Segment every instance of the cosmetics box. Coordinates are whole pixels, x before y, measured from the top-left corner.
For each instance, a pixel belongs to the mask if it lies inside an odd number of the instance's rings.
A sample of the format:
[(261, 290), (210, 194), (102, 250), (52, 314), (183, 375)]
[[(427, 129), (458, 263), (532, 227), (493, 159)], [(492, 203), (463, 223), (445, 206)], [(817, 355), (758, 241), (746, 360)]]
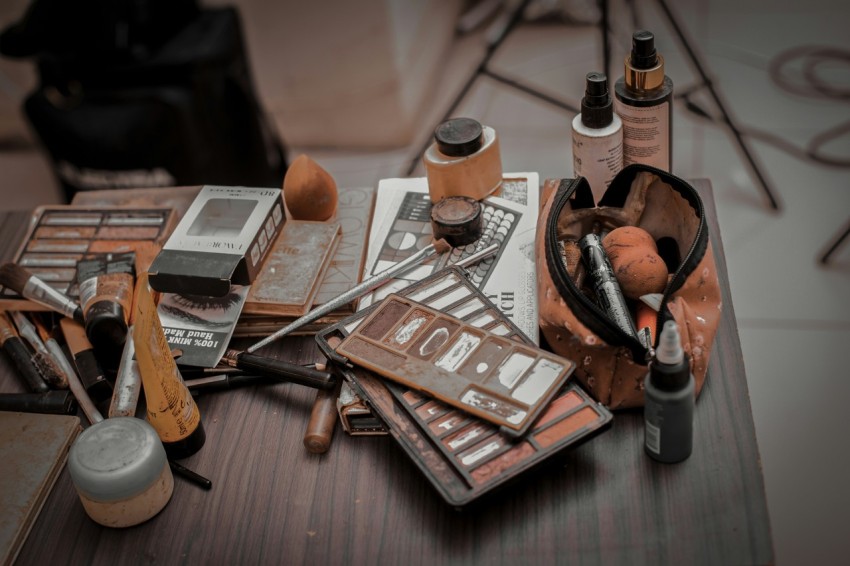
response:
[(221, 297), (228, 293), (231, 285), (250, 285), (261, 268), (263, 261), (285, 222), (280, 189), (212, 186), (204, 186), (196, 197), (152, 264), (150, 270), (149, 282), (153, 289), (163, 292)]

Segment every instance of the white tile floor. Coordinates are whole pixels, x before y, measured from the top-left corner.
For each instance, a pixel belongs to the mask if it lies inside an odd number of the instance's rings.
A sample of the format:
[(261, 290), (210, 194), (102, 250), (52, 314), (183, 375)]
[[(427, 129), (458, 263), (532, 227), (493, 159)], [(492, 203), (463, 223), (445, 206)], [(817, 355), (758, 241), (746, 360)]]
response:
[[(721, 129), (675, 107), (675, 174), (686, 177), (708, 177), (713, 183), (763, 466), (777, 562), (784, 564), (833, 564), (850, 554), (850, 492), (845, 485), (850, 473), (848, 401), (850, 397), (850, 371), (845, 350), (850, 344), (850, 241), (834, 255), (831, 267), (818, 266), (815, 256), (850, 219), (850, 170), (805, 163), (757, 140), (751, 144), (783, 207), (778, 213), (769, 210), (728, 135)], [(764, 129), (802, 147), (813, 135), (850, 117), (846, 104), (791, 95), (778, 90), (767, 73), (769, 62), (779, 53), (796, 45), (815, 44), (850, 50), (850, 4), (840, 0), (779, 1), (683, 0), (671, 4), (686, 26), (740, 127)], [(482, 78), (455, 114), (472, 116), (496, 128), (501, 138), (505, 170), (537, 170), (542, 178), (571, 176), (569, 115), (490, 80)], [(496, 58), (492, 67), (576, 104), (582, 92), (584, 73), (600, 67), (600, 41), (595, 28), (527, 25), (514, 32)], [(410, 148), (382, 151), (338, 151), (292, 148), (293, 154), (307, 150), (345, 186), (375, 184), (379, 178), (402, 175), (419, 139)], [(0, 152), (2, 208), (20, 208), (58, 198), (39, 155)], [(481, 33), (458, 39), (430, 112), (421, 119), (425, 136), (481, 52)], [(637, 2), (642, 24), (656, 32), (658, 49), (667, 58), (667, 71), (679, 89), (693, 83), (694, 75), (653, 1)], [(620, 2), (613, 2), (614, 60), (621, 62), (632, 28)], [(846, 91), (850, 85), (847, 61), (820, 69)], [(835, 155), (850, 156), (850, 139), (846, 137), (829, 146)], [(12, 190), (25, 179), (34, 190), (26, 196)]]

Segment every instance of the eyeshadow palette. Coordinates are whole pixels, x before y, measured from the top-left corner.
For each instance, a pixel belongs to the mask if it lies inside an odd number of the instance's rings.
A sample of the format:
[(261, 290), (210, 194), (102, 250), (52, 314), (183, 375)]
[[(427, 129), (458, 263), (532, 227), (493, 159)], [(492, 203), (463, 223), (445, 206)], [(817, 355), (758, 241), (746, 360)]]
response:
[[(94, 254), (117, 253), (133, 251), (140, 241), (151, 241), (161, 245), (166, 240), (176, 221), (174, 210), (167, 208), (103, 208), (69, 205), (37, 207), (30, 220), (29, 230), (14, 261), (57, 290), (73, 298), (79, 296), (76, 282), (77, 262)], [(0, 295), (4, 308), (12, 308), (15, 303), (23, 304), (25, 300), (10, 289), (2, 289)]]
[[(485, 309), (484, 301), (476, 298), (456, 304), (467, 297), (467, 291), (463, 286), (432, 303), (432, 308), (395, 294), (389, 295), (369, 317), (337, 347), (336, 351), (356, 364), (417, 390), (502, 427), (506, 434), (522, 435), (566, 381), (576, 366), (573, 362), (537, 348), (521, 345), (506, 339), (497, 331), (507, 325), (497, 326), (490, 332), (460, 320), (455, 316), (474, 315)], [(448, 315), (436, 309), (447, 308)]]
[[(448, 503), (459, 507), (469, 503), (569, 447), (574, 447), (608, 428), (612, 420), (611, 412), (593, 400), (576, 384), (568, 383), (535, 421), (526, 435), (518, 439), (486, 421), (400, 384), (384, 379), (364, 368), (345, 365), (346, 359), (334, 350), (350, 334), (356, 332), (383, 303), (373, 306), (319, 332), (316, 337), (318, 345), (340, 373), (375, 414), (383, 420), (392, 436)], [(483, 295), (466, 277), (463, 268), (453, 267), (441, 271), (401, 291), (399, 295), (415, 300), (432, 309), (447, 309), (458, 314), (463, 322), (475, 327), (496, 332), (500, 337), (522, 346), (534, 349), (534, 344)], [(446, 296), (462, 297), (445, 307)], [(466, 304), (479, 304), (484, 304), (473, 309), (463, 309)]]

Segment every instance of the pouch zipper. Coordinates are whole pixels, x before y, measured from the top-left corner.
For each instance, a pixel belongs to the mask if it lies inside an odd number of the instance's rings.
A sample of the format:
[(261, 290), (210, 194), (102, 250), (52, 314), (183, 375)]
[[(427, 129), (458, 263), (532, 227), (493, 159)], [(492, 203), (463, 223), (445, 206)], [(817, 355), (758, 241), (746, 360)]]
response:
[[(556, 195), (550, 210), (545, 237), (546, 260), (551, 273), (556, 274), (555, 285), (564, 282), (570, 298), (594, 318), (588, 326), (587, 319), (577, 312), (578, 318), (610, 345), (621, 345), (629, 348), (636, 363), (644, 364), (649, 351), (637, 338), (628, 334), (618, 327), (598, 305), (586, 297), (575, 285), (553, 244), (557, 243), (557, 222), (550, 222), (555, 216), (560, 214), (564, 206), (575, 191), (581, 179), (572, 179), (562, 194)], [(659, 331), (668, 315), (667, 302), (671, 294), (682, 285), (679, 281), (687, 266), (689, 266), (698, 246), (706, 237), (704, 210), (702, 202), (695, 190), (686, 183), (674, 177), (684, 185), (672, 188), (678, 192), (685, 187), (690, 193), (689, 203), (696, 206), (699, 222), (696, 234), (685, 257), (681, 260), (679, 266), (664, 291), (656, 322), (656, 333), (654, 345), (658, 344)], [(672, 176), (668, 172), (644, 165), (641, 169), (657, 175), (663, 179)]]

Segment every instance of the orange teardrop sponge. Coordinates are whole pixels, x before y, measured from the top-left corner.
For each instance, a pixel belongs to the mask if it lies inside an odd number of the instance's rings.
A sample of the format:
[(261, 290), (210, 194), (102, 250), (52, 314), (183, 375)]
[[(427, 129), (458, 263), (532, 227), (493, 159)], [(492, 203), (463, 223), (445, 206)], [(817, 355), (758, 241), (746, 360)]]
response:
[(338, 199), (337, 186), (335, 181), (331, 175), (308, 156), (302, 154), (293, 161), (287, 170), (283, 183), (283, 195), (286, 206), (293, 219), (302, 220), (325, 221), (332, 217), (336, 210)]
[(615, 229), (605, 236), (602, 243), (605, 250), (609, 257), (616, 276), (624, 295), (629, 298), (636, 299), (645, 294), (662, 292), (666, 286), (668, 278), (666, 265), (658, 253), (657, 247), (653, 238), (649, 233), (638, 227), (626, 226)]

